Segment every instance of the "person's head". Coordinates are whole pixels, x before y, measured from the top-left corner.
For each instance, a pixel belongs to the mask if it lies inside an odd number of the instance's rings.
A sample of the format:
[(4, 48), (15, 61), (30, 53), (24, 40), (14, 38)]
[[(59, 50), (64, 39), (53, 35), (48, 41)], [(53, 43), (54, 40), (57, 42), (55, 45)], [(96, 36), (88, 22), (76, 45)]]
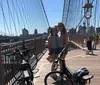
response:
[(66, 33), (66, 29), (64, 24), (61, 22), (59, 22), (58, 25), (59, 31), (64, 34)]
[(84, 39), (87, 39), (87, 37), (84, 37)]
[(92, 40), (92, 37), (90, 36), (87, 38), (90, 40)]
[(57, 35), (57, 29), (54, 25), (54, 27), (52, 27), (50, 32), (52, 36), (53, 35)]

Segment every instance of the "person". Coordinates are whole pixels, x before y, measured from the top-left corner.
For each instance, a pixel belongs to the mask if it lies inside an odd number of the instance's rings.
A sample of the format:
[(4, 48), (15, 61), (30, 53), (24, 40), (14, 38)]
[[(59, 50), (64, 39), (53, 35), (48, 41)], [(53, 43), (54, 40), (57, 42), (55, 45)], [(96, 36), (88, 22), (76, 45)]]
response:
[(87, 37), (85, 37), (83, 43), (84, 43), (84, 47), (86, 47)]
[(90, 36), (87, 41), (87, 46), (88, 50), (86, 54), (89, 54), (90, 51), (93, 55), (93, 51), (92, 42), (92, 38)]
[(88, 40), (86, 36), (83, 41), (83, 47), (84, 45), (83, 50), (86, 51), (86, 55), (88, 51), (87, 44), (87, 40)]
[[(57, 41), (58, 39), (57, 45), (58, 43), (58, 55), (63, 49), (64, 47), (65, 49), (63, 53), (62, 58), (65, 60), (66, 55), (68, 51), (68, 35), (65, 27), (63, 23), (61, 22), (59, 22), (58, 25), (58, 30), (59, 28), (58, 34)], [(62, 68), (62, 62), (60, 62), (60, 71)]]
[(96, 48), (96, 47), (99, 43), (99, 35), (97, 33), (95, 36), (95, 50)]
[(52, 63), (53, 62), (51, 67), (51, 71), (53, 71), (53, 66), (54, 62), (57, 57), (57, 31), (56, 27), (52, 27), (50, 33), (49, 37), (48, 38), (48, 44), (49, 54), (51, 58)]
[(94, 34), (92, 37), (92, 49), (95, 50), (96, 48), (96, 42)]

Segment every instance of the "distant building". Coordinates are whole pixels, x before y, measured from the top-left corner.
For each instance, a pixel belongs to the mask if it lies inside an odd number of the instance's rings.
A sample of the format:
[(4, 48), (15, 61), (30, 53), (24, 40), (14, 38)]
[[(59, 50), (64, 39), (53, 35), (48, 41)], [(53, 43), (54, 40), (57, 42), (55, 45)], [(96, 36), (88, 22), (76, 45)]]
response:
[(100, 27), (99, 27), (97, 28), (96, 29), (96, 33), (100, 35)]
[(91, 26), (90, 28), (89, 26), (88, 35), (92, 35), (95, 34), (95, 27)]
[(79, 28), (78, 33), (77, 31), (78, 35), (85, 35), (86, 33), (86, 27), (85, 26), (81, 26), (80, 24)]
[(76, 35), (76, 29), (72, 28), (71, 30), (70, 28), (68, 34), (71, 35)]
[(5, 43), (16, 42), (20, 40), (19, 36), (4, 36), (0, 35), (0, 43)]
[(24, 28), (23, 30), (22, 28), (22, 36), (28, 36), (29, 34), (28, 30)]
[(38, 35), (38, 30), (36, 28), (34, 31), (34, 35)]
[(47, 30), (47, 33), (50, 34), (51, 28), (50, 26)]

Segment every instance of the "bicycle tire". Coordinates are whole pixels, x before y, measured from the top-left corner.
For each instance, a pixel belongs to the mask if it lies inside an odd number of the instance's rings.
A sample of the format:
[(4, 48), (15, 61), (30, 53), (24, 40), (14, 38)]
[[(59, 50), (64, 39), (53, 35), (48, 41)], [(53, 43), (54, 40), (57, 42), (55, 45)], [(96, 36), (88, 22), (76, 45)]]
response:
[[(71, 80), (67, 74), (63, 74), (62, 72), (58, 71), (53, 71), (55, 72), (51, 72), (46, 75), (44, 79), (44, 84), (47, 85), (73, 85)], [(55, 75), (56, 73), (56, 78), (51, 77), (53, 78), (49, 78), (53, 75)], [(67, 77), (60, 76), (63, 75)], [(60, 77), (60, 81), (59, 79)]]
[(26, 81), (27, 83), (27, 85), (33, 85), (32, 81), (30, 79)]

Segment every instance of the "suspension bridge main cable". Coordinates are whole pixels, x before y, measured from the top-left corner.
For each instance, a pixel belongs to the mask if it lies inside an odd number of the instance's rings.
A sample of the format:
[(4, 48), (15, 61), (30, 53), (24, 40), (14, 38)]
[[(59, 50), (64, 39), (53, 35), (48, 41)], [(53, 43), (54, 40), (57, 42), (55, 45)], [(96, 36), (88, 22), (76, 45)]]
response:
[(42, 0), (40, 0), (41, 4), (42, 7), (45, 15), (48, 26), (50, 27), (50, 26), (47, 16), (44, 6)]

